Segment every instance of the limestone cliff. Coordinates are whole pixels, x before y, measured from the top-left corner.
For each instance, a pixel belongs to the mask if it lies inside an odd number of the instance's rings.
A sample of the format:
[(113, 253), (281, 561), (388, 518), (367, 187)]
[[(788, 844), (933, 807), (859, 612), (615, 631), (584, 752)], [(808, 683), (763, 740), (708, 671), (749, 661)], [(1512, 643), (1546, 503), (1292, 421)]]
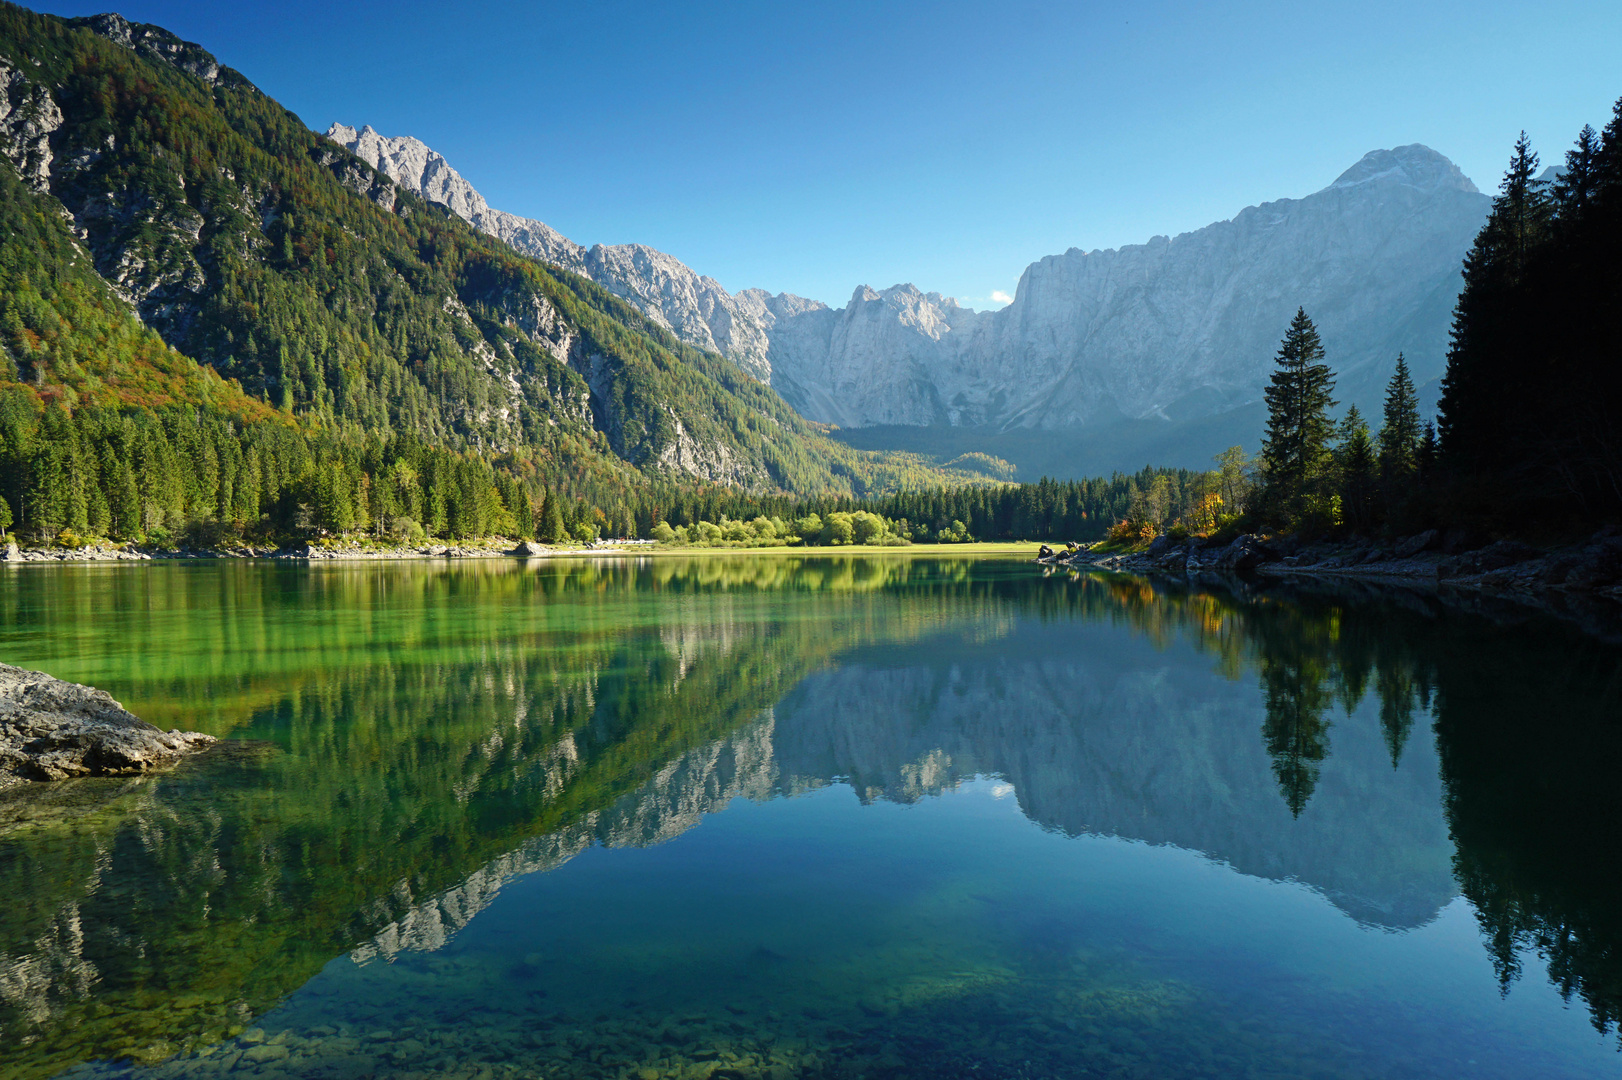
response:
[(447, 161), (419, 141), (334, 125), (327, 133), (388, 175), (528, 254), (584, 274), (621, 296), (691, 344), (723, 354), (775, 389), (806, 418), (850, 427), (901, 425), (1076, 430), (1128, 419), (1182, 423), (1232, 412), (1259, 401), (1280, 337), (1297, 307), (1305, 307), (1319, 326), (1344, 399), (1372, 406), (1401, 351), (1422, 386), (1440, 379), (1463, 257), (1491, 202), (1443, 155), (1418, 144), (1370, 152), (1327, 187), (1306, 197), (1262, 203), (1200, 230), (1112, 250), (1071, 249), (1027, 266), (1010, 306), (980, 313), (907, 283), (880, 290), (859, 286), (841, 310), (800, 297), (748, 289), (733, 295), (668, 255), (638, 244), (581, 248), (542, 223), (492, 210)]

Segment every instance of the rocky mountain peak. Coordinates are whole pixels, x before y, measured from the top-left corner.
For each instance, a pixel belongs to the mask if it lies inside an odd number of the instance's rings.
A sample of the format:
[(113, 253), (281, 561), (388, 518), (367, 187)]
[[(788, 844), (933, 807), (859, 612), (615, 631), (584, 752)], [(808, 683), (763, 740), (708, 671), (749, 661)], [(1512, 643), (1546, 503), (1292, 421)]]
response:
[[(1421, 383), (1440, 375), (1461, 260), (1491, 201), (1445, 156), (1419, 143), (1371, 151), (1315, 195), (1255, 205), (1203, 229), (1112, 250), (1070, 251), (1033, 262), (1023, 273), (1013, 303), (996, 311), (977, 311), (910, 283), (858, 288), (838, 311), (804, 298), (752, 289), (734, 295), (673, 257), (641, 244), (581, 247), (541, 223), (491, 209), (443, 158), (418, 141), (335, 125), (328, 133), (395, 180), (444, 205), (523, 252), (601, 283), (684, 341), (727, 356), (810, 419), (850, 427), (897, 424), (1059, 429), (1154, 419), (1175, 423), (1228, 413), (1249, 425), (1283, 327), (1300, 304), (1318, 319), (1348, 400), (1373, 401), (1395, 355), (1402, 350)], [(1222, 438), (1253, 443), (1256, 432), (1235, 430)], [(1207, 457), (1174, 449), (1161, 452), (1178, 461)]]
[(450, 164), (444, 157), (419, 140), (408, 136), (386, 138), (368, 124), (358, 130), (335, 122), (326, 132), (326, 137), (342, 144), (401, 185), (417, 191), (429, 200), (445, 206), (462, 218), (474, 223), (490, 210), (483, 197)]
[(1422, 144), (1411, 144), (1394, 148), (1371, 151), (1331, 183), (1330, 188), (1348, 188), (1370, 183), (1396, 183), (1430, 191), (1447, 189), (1476, 193), (1478, 189), (1453, 162), (1443, 155)]
[(233, 86), (245, 86), (247, 81), (231, 69), (222, 67), (211, 53), (194, 43), (185, 41), (163, 28), (148, 24), (132, 23), (116, 12), (65, 20), (71, 26), (83, 27), (112, 42), (150, 59), (158, 60), (199, 78), (212, 85), (218, 84), (223, 77)]

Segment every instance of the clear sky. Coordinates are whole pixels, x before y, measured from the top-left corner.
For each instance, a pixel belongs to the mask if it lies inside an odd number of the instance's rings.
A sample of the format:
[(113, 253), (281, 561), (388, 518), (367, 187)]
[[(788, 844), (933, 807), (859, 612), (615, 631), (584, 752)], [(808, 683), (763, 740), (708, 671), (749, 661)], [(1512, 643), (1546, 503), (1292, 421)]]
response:
[[(669, 252), (733, 290), (754, 286), (844, 304), (855, 285), (910, 282), (984, 308), (1013, 291), (1027, 262), (1072, 247), (1112, 247), (1197, 228), (1254, 203), (1318, 190), (1369, 150), (1420, 141), (1449, 156), (1486, 191), (1495, 187), (1521, 128), (1548, 162), (1559, 160), (1584, 122), (1602, 127), (1622, 89), (1622, 3), (1423, 3), (905, 3), (819, 4), (567, 3), (119, 0), (119, 12), (202, 44), (320, 131), (334, 121), (418, 137), (446, 155), (495, 207), (542, 219), (580, 243), (643, 242)], [(106, 10), (94, 1), (29, 5), (65, 15)]]

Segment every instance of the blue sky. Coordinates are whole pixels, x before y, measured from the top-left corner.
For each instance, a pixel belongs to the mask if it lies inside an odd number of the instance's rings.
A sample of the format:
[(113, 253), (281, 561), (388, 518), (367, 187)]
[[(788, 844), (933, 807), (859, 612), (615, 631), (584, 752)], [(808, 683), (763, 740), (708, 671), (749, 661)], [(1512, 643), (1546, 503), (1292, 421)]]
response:
[[(334, 120), (420, 138), (447, 156), (496, 207), (542, 219), (581, 243), (639, 241), (666, 250), (734, 291), (751, 285), (842, 304), (856, 285), (911, 282), (985, 308), (1013, 290), (1027, 262), (1072, 247), (1112, 247), (1199, 227), (1256, 202), (1311, 193), (1372, 149), (1422, 141), (1449, 156), (1486, 191), (1495, 187), (1518, 131), (1526, 129), (1546, 161), (1558, 160), (1585, 121), (1602, 127), (1622, 87), (1622, 3), (1092, 4), (972, 4), (378, 3), (122, 0), (116, 10), (202, 44), (321, 131)], [(60, 14), (92, 14), (106, 4), (33, 4)]]

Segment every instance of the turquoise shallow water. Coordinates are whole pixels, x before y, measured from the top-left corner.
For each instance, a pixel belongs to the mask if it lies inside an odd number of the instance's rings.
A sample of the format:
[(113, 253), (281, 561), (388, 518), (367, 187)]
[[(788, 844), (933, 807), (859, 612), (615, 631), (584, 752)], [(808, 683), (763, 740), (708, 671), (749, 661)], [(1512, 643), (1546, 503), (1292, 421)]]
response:
[(223, 746), (161, 779), (90, 782), (0, 801), (0, 1075), (307, 1076), (1587, 1077), (1622, 1073), (1614, 1021), (1622, 980), (1616, 877), (1619, 651), (1550, 623), (1459, 614), (1409, 593), (1174, 589), (1132, 579), (1050, 576), (1013, 560), (773, 557), (492, 565), (23, 567), (0, 579), (0, 659), (105, 687), (144, 717), (220, 734)]

